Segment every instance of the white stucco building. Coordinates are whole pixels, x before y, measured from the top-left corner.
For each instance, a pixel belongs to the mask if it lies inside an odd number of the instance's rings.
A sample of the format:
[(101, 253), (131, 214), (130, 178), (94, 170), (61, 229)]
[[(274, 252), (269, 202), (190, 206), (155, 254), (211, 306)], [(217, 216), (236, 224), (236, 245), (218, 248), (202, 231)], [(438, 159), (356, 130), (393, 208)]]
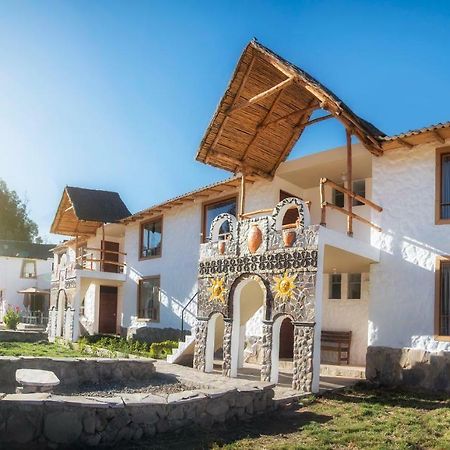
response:
[[(76, 317), (67, 337), (74, 340), (82, 333), (112, 333), (156, 340), (176, 337), (179, 329), (195, 328), (204, 335), (188, 338), (171, 360), (175, 361), (195, 351), (194, 363), (200, 370), (212, 370), (213, 360), (222, 358), (223, 372), (234, 377), (244, 365), (244, 345), (266, 340), (270, 327), (272, 361), (253, 360), (262, 364), (261, 375), (277, 381), (280, 359), (295, 359), (294, 331), (305, 324), (287, 313), (279, 317), (269, 314), (276, 291), (270, 275), (264, 292), (256, 285), (234, 286), (226, 273), (222, 278), (201, 277), (198, 259), (216, 274), (218, 261), (232, 263), (235, 253), (232, 222), (223, 221), (214, 229), (215, 216), (230, 213), (243, 229), (253, 224), (263, 230), (266, 223), (277, 223), (278, 228), (262, 232), (262, 240), (250, 254), (263, 255), (274, 250), (282, 253), (285, 230), (297, 227), (293, 245), (285, 242), (286, 254), (292, 246), (300, 245), (302, 233), (314, 234), (318, 257), (312, 269), (311, 315), (306, 326), (313, 327), (314, 341), (302, 366), (312, 373), (311, 390), (317, 390), (319, 367), (325, 361), (367, 367), (368, 377), (379, 382), (398, 383), (449, 390), (450, 306), (450, 243), (447, 239), (450, 213), (450, 122), (390, 137), (359, 117), (319, 82), (254, 41), (245, 50), (201, 144), (196, 159), (238, 175), (131, 215), (117, 194), (75, 188), (80, 195), (76, 200), (68, 187), (64, 193), (51, 230), (74, 238), (56, 248), (51, 303), (61, 311), (69, 306)], [(339, 120), (346, 128), (347, 146), (285, 161), (306, 126), (332, 118)], [(304, 222), (300, 227), (294, 207), (279, 217), (279, 210), (290, 203), (305, 205)], [(260, 243), (278, 236), (278, 244), (265, 243), (264, 252)], [(327, 111), (327, 115), (310, 118), (315, 110)], [(209, 309), (206, 291), (217, 308)], [(248, 269), (248, 275), (258, 277), (258, 269)], [(282, 270), (274, 268), (274, 274), (282, 275)], [(352, 135), (361, 142), (353, 144)], [(237, 247), (246, 247), (241, 239)], [(66, 329), (60, 324), (59, 335)]]
[[(48, 313), (50, 286), (50, 281), (53, 260), (51, 251), (53, 245), (6, 240), (0, 240), (0, 322), (8, 306), (18, 307), (23, 315), (34, 315), (33, 321), (37, 323), (45, 319)], [(26, 290), (30, 293), (20, 292)]]

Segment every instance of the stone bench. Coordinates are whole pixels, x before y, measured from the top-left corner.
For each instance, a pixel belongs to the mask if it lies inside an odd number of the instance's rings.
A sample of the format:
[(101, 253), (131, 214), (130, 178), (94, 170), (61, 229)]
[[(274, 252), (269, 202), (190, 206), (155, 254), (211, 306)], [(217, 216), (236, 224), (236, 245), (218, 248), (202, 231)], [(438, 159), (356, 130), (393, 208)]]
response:
[(16, 372), (16, 381), (23, 387), (18, 387), (16, 392), (21, 393), (52, 392), (55, 387), (60, 384), (59, 378), (51, 371), (35, 369), (18, 369)]

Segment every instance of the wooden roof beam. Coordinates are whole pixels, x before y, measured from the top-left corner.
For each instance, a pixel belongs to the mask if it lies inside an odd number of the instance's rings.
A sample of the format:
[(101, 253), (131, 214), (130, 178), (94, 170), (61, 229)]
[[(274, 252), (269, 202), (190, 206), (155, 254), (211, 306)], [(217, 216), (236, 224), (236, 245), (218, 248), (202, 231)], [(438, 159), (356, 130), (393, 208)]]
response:
[(314, 111), (315, 110), (320, 108), (320, 104), (316, 104), (307, 108), (298, 110), (290, 113), (277, 119), (261, 124), (263, 125), (258, 126), (258, 129), (262, 130), (272, 125), (275, 125), (299, 114), (303, 114)]
[(215, 157), (234, 165), (243, 173), (247, 175), (253, 175), (272, 180), (273, 177), (271, 175), (252, 166), (244, 163), (240, 160), (215, 150), (211, 149), (208, 154), (206, 161), (207, 163), (209, 158)]
[(289, 77), (271, 88), (270, 88), (251, 98), (249, 100), (237, 105), (237, 106), (231, 108), (226, 112), (231, 115), (232, 113), (247, 107), (262, 100), (267, 97), (272, 95), (282, 90), (294, 82), (295, 77)]
[(433, 134), (436, 140), (440, 142), (441, 144), (445, 144), (445, 140), (439, 132), (438, 130), (433, 130)]
[(400, 138), (395, 139), (401, 144), (405, 146), (410, 149), (414, 147), (414, 144), (411, 143)]

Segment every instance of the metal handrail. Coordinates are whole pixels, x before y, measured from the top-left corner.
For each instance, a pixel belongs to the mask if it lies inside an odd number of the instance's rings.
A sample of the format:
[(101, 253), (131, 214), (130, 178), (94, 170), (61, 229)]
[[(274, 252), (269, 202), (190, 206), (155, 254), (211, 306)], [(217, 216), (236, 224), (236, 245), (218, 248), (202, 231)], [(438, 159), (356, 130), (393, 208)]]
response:
[(182, 310), (181, 319), (181, 334), (183, 337), (184, 331), (184, 314), (187, 308), (198, 295), (199, 293), (199, 291), (197, 291), (191, 298), (183, 308)]

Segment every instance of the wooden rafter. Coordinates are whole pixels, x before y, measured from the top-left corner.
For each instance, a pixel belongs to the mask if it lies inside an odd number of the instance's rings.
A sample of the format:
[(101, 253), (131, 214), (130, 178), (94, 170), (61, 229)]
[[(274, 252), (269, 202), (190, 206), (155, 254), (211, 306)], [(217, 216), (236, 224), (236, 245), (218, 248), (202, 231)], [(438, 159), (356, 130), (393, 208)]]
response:
[(228, 114), (232, 114), (232, 113), (247, 107), (262, 100), (267, 97), (270, 96), (292, 84), (294, 80), (294, 76), (286, 79), (274, 86), (249, 99), (249, 100), (230, 108), (228, 111)]
[(269, 122), (263, 123), (257, 128), (260, 129), (264, 129), (272, 125), (275, 125), (289, 119), (289, 118), (297, 116), (299, 114), (304, 114), (319, 108), (319, 104), (303, 109), (296, 110), (277, 119), (273, 120)]
[[(270, 118), (284, 91), (285, 90), (280, 90), (278, 94), (274, 100), (271, 106), (261, 123), (261, 125), (263, 124)], [(246, 149), (245, 150), (241, 159), (241, 161), (244, 161), (252, 146), (256, 140), (259, 135), (260, 130), (259, 126), (258, 126), (256, 131)]]
[(445, 142), (445, 140), (441, 135), (438, 130), (433, 130), (433, 134), (436, 139), (437, 140), (442, 144), (446, 143)]
[(397, 141), (401, 144), (405, 146), (410, 149), (414, 147), (414, 144), (411, 143), (401, 138), (397, 138)]

